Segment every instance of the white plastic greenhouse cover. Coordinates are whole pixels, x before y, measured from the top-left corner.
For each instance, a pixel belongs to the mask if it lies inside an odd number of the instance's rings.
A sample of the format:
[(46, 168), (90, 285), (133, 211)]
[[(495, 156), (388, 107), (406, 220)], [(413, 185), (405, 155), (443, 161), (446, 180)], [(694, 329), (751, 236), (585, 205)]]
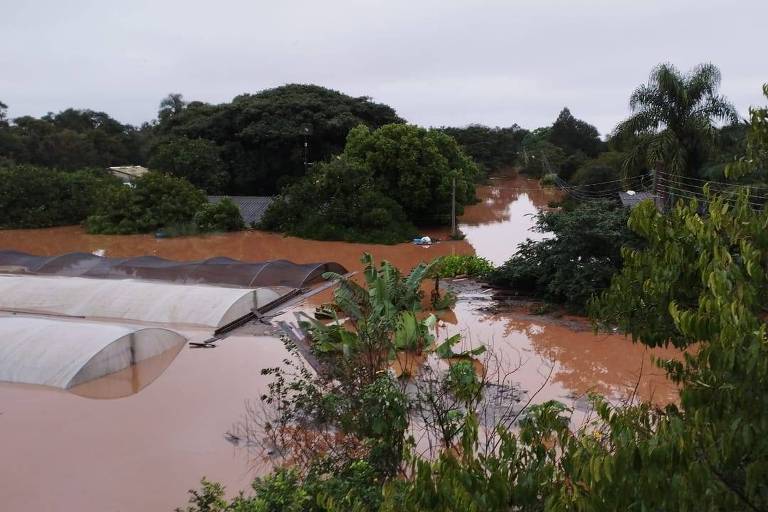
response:
[(44, 385), (67, 389), (79, 384), (128, 368), (132, 364), (160, 354), (185, 342), (186, 338), (170, 330), (158, 328), (133, 328), (124, 326), (15, 316), (0, 318), (0, 381)]
[(86, 278), (62, 277), (15, 276), (5, 275), (0, 277), (0, 310), (40, 314), (62, 315), (76, 317), (134, 321), (218, 328), (246, 315), (254, 309), (279, 298), (280, 293), (268, 288), (246, 289), (196, 285), (183, 285), (125, 280), (105, 280)]

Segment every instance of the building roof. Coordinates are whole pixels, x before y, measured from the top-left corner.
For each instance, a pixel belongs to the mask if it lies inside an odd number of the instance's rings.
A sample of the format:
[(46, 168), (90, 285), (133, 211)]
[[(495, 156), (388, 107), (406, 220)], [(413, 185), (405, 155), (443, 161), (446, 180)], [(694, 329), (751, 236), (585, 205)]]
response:
[(303, 288), (320, 280), (325, 272), (347, 273), (346, 269), (338, 263), (330, 262), (299, 264), (284, 260), (277, 260), (261, 262), (245, 262), (225, 257), (215, 257), (199, 261), (173, 261), (154, 256), (144, 256), (129, 258), (109, 258), (81, 252), (49, 256), (39, 256), (11, 250), (0, 251), (0, 272), (24, 274), (98, 278), (103, 279), (136, 279), (181, 284), (202, 284), (249, 288), (260, 287), (280, 287)]
[(628, 207), (634, 207), (642, 201), (648, 199), (654, 200), (655, 195), (649, 192), (640, 192), (628, 191), (626, 192), (619, 192), (618, 194), (620, 199), (623, 206)]
[(133, 166), (117, 166), (109, 167), (109, 170), (114, 174), (122, 178), (133, 179), (141, 176), (149, 172), (149, 169), (142, 166), (135, 165)]
[(242, 217), (246, 225), (254, 225), (260, 222), (269, 206), (273, 202), (274, 198), (269, 196), (208, 196), (209, 202), (216, 204), (225, 198), (230, 199), (239, 209)]
[(157, 328), (143, 328), (33, 317), (8, 316), (0, 318), (0, 381), (44, 385), (67, 389), (77, 385), (127, 368), (133, 364), (158, 355), (186, 342), (186, 337), (169, 330)]
[(257, 308), (272, 302), (281, 296), (280, 292), (267, 288), (246, 289), (196, 285), (184, 285), (128, 280), (114, 280), (71, 277), (49, 277), (22, 275), (0, 275), (0, 311), (114, 321), (140, 322), (213, 328), (219, 328), (244, 317)]

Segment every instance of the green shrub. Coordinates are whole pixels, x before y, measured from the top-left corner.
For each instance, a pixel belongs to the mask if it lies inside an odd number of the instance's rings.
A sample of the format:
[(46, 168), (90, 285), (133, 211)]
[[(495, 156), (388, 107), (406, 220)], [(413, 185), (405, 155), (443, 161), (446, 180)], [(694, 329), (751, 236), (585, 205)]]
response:
[(460, 255), (456, 254), (439, 257), (433, 269), (433, 275), (439, 277), (450, 278), (460, 276), (465, 276), (477, 278), (486, 278), (494, 269), (493, 265), (485, 258), (474, 255)]
[(552, 234), (549, 238), (539, 241), (526, 240), (512, 257), (489, 276), (490, 283), (500, 286), (507, 287), (526, 295), (565, 305), (577, 311), (582, 311), (587, 301), (595, 294), (608, 287), (613, 276), (622, 266), (621, 246), (636, 244), (638, 239), (627, 227), (628, 210), (617, 206), (612, 201), (579, 203), (573, 210), (550, 211), (538, 215), (536, 231)]
[(243, 220), (238, 207), (229, 198), (225, 198), (217, 203), (208, 203), (203, 205), (194, 217), (194, 221), (198, 229), (203, 232), (225, 232), (238, 231), (245, 228), (245, 224)]
[(103, 171), (96, 170), (62, 171), (25, 165), (12, 165), (0, 168), (0, 228), (39, 228), (66, 225), (79, 224), (95, 211), (101, 198), (120, 188), (120, 181)]
[(157, 172), (151, 172), (138, 178), (130, 185), (109, 189), (94, 214), (87, 219), (86, 226), (90, 233), (101, 234), (115, 234), (148, 233), (167, 226), (177, 226), (187, 224), (193, 221), (196, 214), (208, 201), (202, 192), (185, 180)]
[(262, 227), (304, 238), (324, 240), (341, 240), (353, 242), (396, 243), (411, 239), (417, 230), (407, 219), (401, 207), (377, 186), (369, 169), (360, 163), (341, 157), (314, 167), (308, 176), (289, 187), (271, 204), (262, 221)]
[(551, 187), (556, 186), (558, 174), (550, 173), (543, 176), (539, 181), (540, 186), (545, 187)]

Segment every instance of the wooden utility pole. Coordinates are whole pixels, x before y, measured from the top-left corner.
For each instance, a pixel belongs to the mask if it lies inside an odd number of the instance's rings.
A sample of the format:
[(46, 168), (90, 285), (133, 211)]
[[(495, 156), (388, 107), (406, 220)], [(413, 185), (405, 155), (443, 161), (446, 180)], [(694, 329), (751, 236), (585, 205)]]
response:
[(454, 175), (452, 182), (452, 230), (451, 232), (454, 239), (457, 236), (456, 227), (456, 179)]

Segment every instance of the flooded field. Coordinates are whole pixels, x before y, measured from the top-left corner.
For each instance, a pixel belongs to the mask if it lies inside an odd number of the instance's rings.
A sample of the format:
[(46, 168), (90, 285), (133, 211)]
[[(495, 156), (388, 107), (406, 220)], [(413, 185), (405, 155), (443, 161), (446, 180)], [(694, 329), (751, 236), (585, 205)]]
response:
[[(254, 469), (248, 454), (228, 441), (225, 435), (244, 413), (246, 401), (258, 398), (267, 384), (259, 369), (279, 364), (285, 353), (278, 338), (266, 336), (232, 336), (211, 349), (182, 348), (178, 353), (163, 354), (134, 368), (65, 392), (41, 387), (0, 384), (0, 441), (5, 462), (0, 469), (2, 510), (38, 510), (170, 510), (185, 503), (187, 489), (195, 487), (202, 476), (224, 483), (232, 491), (248, 488)], [(296, 262), (337, 261), (352, 271), (360, 268), (359, 256), (365, 251), (405, 269), (443, 254), (479, 254), (499, 265), (512, 254), (517, 244), (526, 238), (546, 236), (530, 232), (534, 214), (555, 198), (552, 192), (540, 190), (535, 181), (511, 176), (496, 178), (478, 190), (479, 204), (468, 207), (459, 224), (467, 239), (442, 242), (426, 249), (410, 244), (388, 246), (310, 241), (261, 232), (251, 232), (173, 239), (156, 239), (152, 236), (96, 236), (86, 234), (78, 227), (32, 230), (0, 231), (0, 248), (47, 255), (103, 250), (106, 256), (117, 257), (151, 254), (173, 259), (188, 260), (227, 256), (244, 260), (289, 259)], [(492, 312), (488, 296), (470, 294), (462, 298), (453, 313), (444, 316), (439, 334), (440, 338), (460, 331), (471, 344), (486, 344), (517, 368), (513, 380), (531, 395), (538, 391), (535, 402), (558, 398), (578, 410), (584, 410), (586, 392), (595, 391), (617, 400), (635, 393), (641, 398), (663, 404), (676, 399), (677, 391), (651, 362), (653, 357), (677, 357), (675, 350), (648, 350), (617, 335), (593, 335), (583, 321), (568, 322), (511, 311), (504, 313)], [(324, 298), (320, 294), (303, 306), (307, 311)], [(432, 237), (446, 238), (446, 232), (431, 232)]]

